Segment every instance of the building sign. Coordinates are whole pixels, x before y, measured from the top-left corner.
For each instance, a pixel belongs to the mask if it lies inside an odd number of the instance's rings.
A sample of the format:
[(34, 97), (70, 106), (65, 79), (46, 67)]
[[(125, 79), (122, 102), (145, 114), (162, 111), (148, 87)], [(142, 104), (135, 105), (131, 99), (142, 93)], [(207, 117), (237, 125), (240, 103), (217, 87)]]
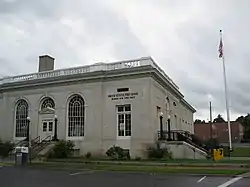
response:
[(112, 99), (110, 100), (116, 100), (131, 99), (135, 99), (135, 97), (139, 95), (138, 92), (127, 92), (125, 93), (119, 93), (113, 94), (109, 94), (108, 97)]

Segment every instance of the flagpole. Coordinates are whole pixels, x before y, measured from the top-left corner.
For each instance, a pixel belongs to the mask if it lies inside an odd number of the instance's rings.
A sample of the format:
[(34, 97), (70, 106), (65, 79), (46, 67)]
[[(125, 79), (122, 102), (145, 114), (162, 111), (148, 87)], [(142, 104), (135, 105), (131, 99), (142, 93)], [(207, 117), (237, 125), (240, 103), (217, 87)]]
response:
[[(228, 100), (228, 90), (227, 85), (226, 72), (225, 63), (224, 52), (222, 51), (222, 55), (221, 58), (222, 56), (223, 67), (224, 83), (225, 94), (226, 106), (227, 117), (228, 129), (229, 145), (230, 152), (232, 151), (232, 143), (231, 132), (230, 117), (229, 107)], [(222, 30), (220, 30), (220, 39), (222, 43)], [(221, 50), (224, 50), (222, 48), (221, 48)], [(230, 153), (228, 154), (230, 155)]]

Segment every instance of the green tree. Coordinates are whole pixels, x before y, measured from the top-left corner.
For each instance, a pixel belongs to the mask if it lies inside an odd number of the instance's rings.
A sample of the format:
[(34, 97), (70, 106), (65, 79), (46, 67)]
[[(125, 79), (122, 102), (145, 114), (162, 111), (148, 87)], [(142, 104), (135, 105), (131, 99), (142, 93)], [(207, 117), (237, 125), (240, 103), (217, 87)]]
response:
[(213, 123), (221, 123), (225, 122), (225, 121), (221, 114), (217, 114), (219, 115), (213, 120)]
[(194, 124), (205, 124), (206, 123), (205, 120), (196, 119), (194, 122)]
[(245, 115), (247, 116), (241, 116), (236, 119), (236, 121), (237, 121), (241, 123), (244, 129), (244, 139), (250, 139), (250, 114)]

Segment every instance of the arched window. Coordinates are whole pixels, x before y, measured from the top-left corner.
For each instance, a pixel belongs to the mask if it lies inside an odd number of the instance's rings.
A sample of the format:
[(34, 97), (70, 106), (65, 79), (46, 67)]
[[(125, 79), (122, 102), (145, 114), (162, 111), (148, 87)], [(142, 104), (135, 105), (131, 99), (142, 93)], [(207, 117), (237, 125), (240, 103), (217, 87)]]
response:
[(74, 95), (70, 100), (68, 106), (68, 136), (71, 137), (79, 137), (84, 136), (84, 120), (85, 106), (84, 108), (85, 103), (83, 98), (79, 95)]
[(41, 105), (41, 110), (44, 110), (49, 107), (55, 109), (55, 103), (53, 99), (49, 97), (46, 97), (43, 101)]
[(15, 136), (18, 137), (26, 137), (27, 133), (27, 129), (28, 119), (27, 121), (28, 113), (28, 103), (24, 100), (22, 99), (18, 101), (16, 105), (15, 117), (16, 131)]

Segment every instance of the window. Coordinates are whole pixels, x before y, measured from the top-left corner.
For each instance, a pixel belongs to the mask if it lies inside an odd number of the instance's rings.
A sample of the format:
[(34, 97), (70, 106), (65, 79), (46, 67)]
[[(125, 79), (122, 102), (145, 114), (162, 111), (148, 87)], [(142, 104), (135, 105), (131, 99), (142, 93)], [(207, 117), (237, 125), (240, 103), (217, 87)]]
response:
[(44, 99), (41, 106), (41, 110), (43, 110), (49, 107), (55, 109), (55, 105), (54, 100), (48, 97)]
[(129, 104), (127, 105), (123, 105), (117, 106), (117, 111), (118, 127), (118, 136), (121, 137), (130, 137), (131, 135), (131, 105)]
[(71, 137), (83, 137), (84, 135), (84, 125), (85, 107), (85, 103), (83, 98), (79, 95), (74, 95), (70, 100), (68, 106), (68, 136)]
[(16, 129), (15, 136), (18, 137), (26, 137), (27, 135), (27, 131), (28, 119), (27, 121), (28, 113), (28, 103), (24, 100), (22, 99), (17, 102), (15, 114), (15, 121)]
[(174, 115), (175, 125), (176, 129), (179, 130), (178, 124), (177, 115)]
[(43, 122), (43, 132), (47, 132), (47, 122)]
[(49, 122), (49, 131), (52, 132), (53, 128), (53, 122)]
[(129, 91), (129, 88), (119, 88), (118, 87), (117, 92), (125, 92)]

